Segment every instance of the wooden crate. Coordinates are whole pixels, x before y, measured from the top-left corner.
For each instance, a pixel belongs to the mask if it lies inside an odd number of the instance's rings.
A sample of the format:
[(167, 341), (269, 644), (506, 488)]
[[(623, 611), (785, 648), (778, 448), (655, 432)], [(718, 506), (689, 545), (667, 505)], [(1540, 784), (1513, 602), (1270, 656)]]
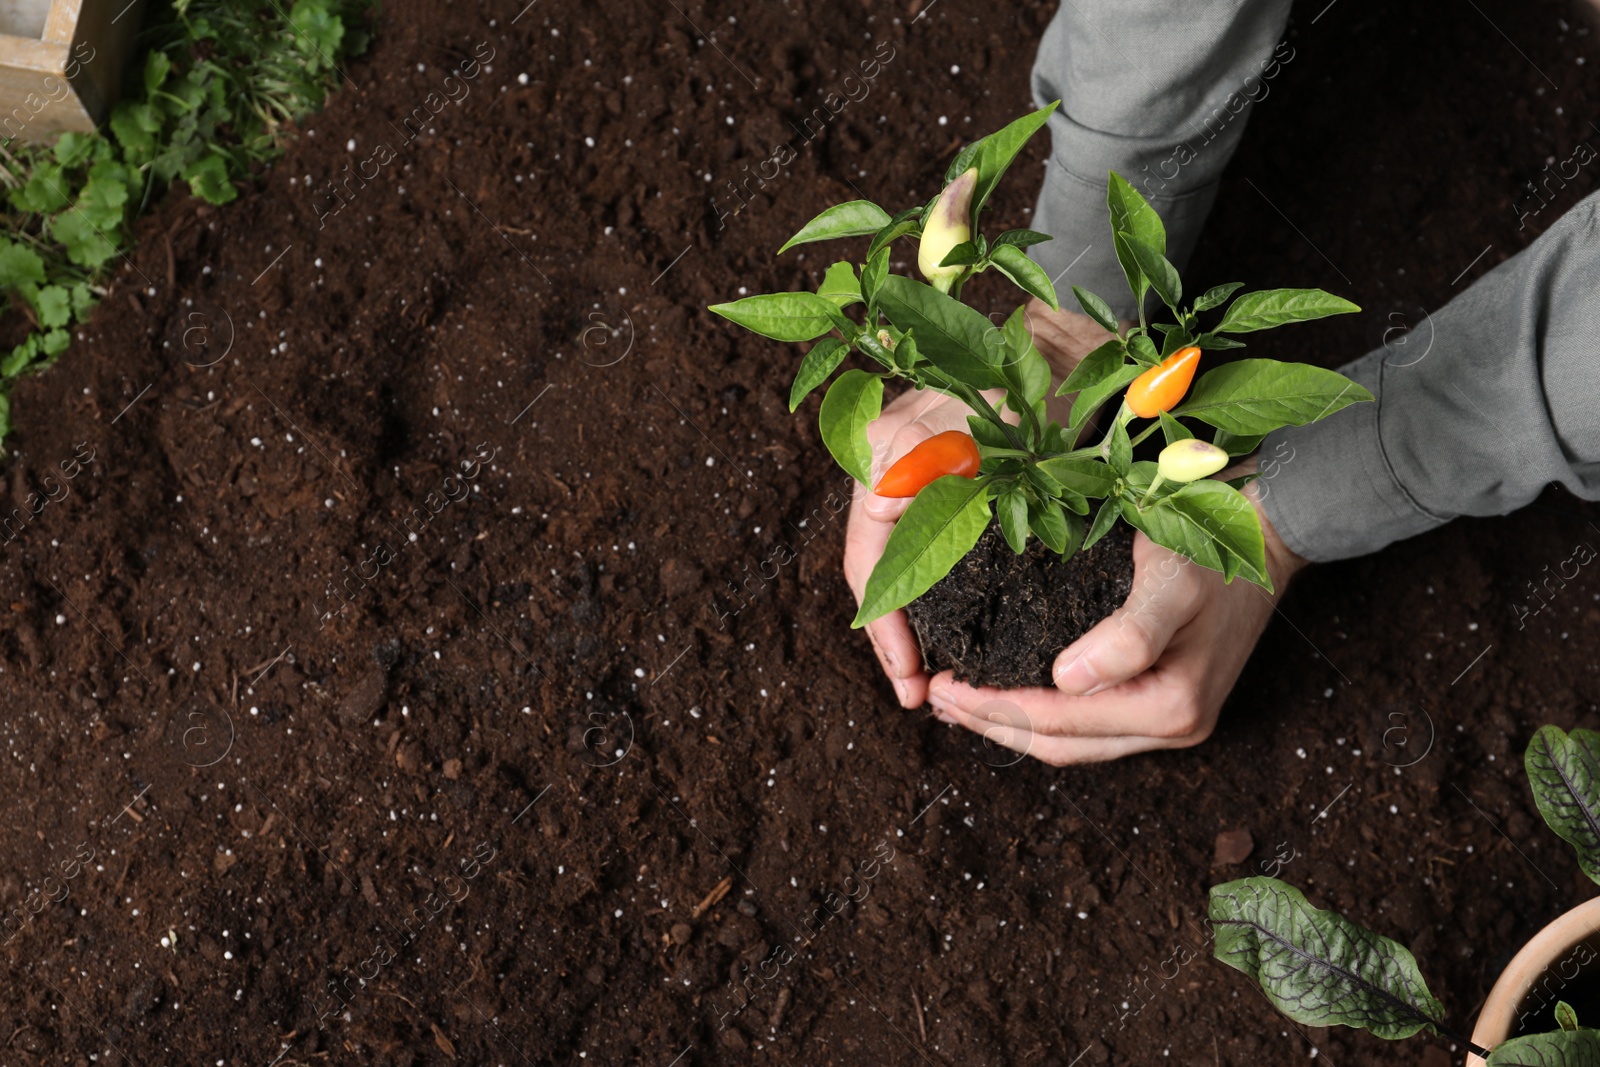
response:
[(91, 131), (103, 119), (117, 94), (143, 12), (144, 0), (0, 0), (0, 140), (50, 141), (62, 131)]

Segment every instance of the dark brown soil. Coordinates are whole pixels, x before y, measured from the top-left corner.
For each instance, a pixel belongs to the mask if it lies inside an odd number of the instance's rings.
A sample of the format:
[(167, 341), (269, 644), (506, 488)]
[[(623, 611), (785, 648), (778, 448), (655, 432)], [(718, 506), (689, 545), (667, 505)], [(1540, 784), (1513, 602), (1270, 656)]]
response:
[(1007, 543), (994, 522), (970, 552), (926, 594), (906, 607), (929, 673), (952, 669), (956, 679), (980, 686), (1011, 688), (1053, 685), (1052, 668), (1056, 655), (1120, 606), (1133, 586), (1132, 530), (1120, 523), (1088, 552), (1078, 552), (1065, 562), (1032, 537), (1025, 552), (1018, 556)]
[[(177, 196), (158, 207), (92, 324), (53, 370), (16, 390), (12, 501), (52, 476), (54, 500), (0, 547), (1, 921), (6, 931), (0, 1063), (1041, 1065), (1333, 1063), (1337, 1067), (1451, 1062), (1444, 1048), (1290, 1025), (1236, 972), (1206, 959), (1206, 888), (1263, 869), (1409, 945), (1463, 1027), (1511, 953), (1545, 922), (1593, 893), (1565, 846), (1541, 828), (1519, 766), (1526, 739), (1544, 721), (1600, 727), (1600, 582), (1587, 567), (1531, 618), (1527, 586), (1599, 536), (1595, 508), (1557, 492), (1512, 518), (1472, 521), (1297, 579), (1206, 745), (1097, 767), (993, 766), (981, 738), (900, 709), (860, 635), (839, 566), (848, 494), (806, 413), (785, 410), (794, 351), (744, 335), (701, 310), (708, 302), (819, 282), (822, 252), (771, 253), (823, 205), (865, 193), (893, 206), (924, 200), (957, 142), (1019, 114), (1045, 5), (868, 3), (449, 5), (399, 0), (382, 5), (373, 51), (257, 190), (219, 212)], [(1369, 309), (1250, 349), (1335, 366), (1438, 307), (1597, 186), (1590, 166), (1520, 231), (1517, 186), (1598, 134), (1600, 50), (1562, 2), (1371, 4), (1308, 6), (1289, 29), (1296, 50), (1252, 120), (1189, 282), (1325, 286)], [(726, 185), (787, 141), (797, 159), (718, 226)], [(496, 50), (464, 99), (400, 130), (483, 42)], [(876, 78), (812, 141), (800, 121), (876, 53)], [(1041, 145), (998, 196), (996, 226), (1026, 225)], [(1243, 863), (1213, 865), (1215, 835), (1241, 828), (1259, 844)]]

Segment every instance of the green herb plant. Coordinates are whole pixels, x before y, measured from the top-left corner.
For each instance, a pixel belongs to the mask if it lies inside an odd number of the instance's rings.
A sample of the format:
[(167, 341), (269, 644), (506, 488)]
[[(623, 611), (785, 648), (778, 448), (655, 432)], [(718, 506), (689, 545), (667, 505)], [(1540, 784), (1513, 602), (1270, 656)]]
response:
[(0, 321), (12, 312), (27, 319), (13, 328), (23, 338), (0, 358), (0, 443), (9, 430), (9, 389), (16, 377), (47, 365), (68, 346), (71, 326), (84, 321), (100, 296), (109, 265), (128, 246), (131, 223), (164, 187), (181, 178), (195, 196), (216, 205), (237, 197), (237, 184), (280, 154), (292, 121), (320, 107), (337, 73), (337, 61), (366, 48), (362, 19), (367, 0), (176, 0), (152, 13), (144, 37), (150, 47), (102, 132), (63, 134), (52, 146), (0, 144)]
[[(1331, 912), (1312, 908), (1298, 888), (1274, 878), (1251, 877), (1219, 885), (1210, 891), (1209, 918), (1215, 932), (1214, 956), (1251, 977), (1277, 1008), (1294, 1021), (1313, 1026), (1345, 1025), (1366, 1029), (1382, 1039), (1399, 1040), (1425, 1030), (1452, 1039), (1496, 1067), (1600, 1067), (1600, 1031), (1579, 1025), (1574, 1010), (1563, 1001), (1555, 1007), (1558, 1030), (1509, 1039), (1489, 1051), (1449, 1028), (1442, 1003), (1430, 993), (1412, 954), (1402, 945)], [(1574, 848), (1583, 872), (1600, 884), (1600, 732), (1577, 728), (1568, 734), (1551, 724), (1536, 731), (1523, 761), (1534, 799), (1547, 824)]]
[[(870, 484), (873, 457), (866, 428), (880, 413), (886, 380), (896, 379), (954, 396), (974, 409), (968, 423), (982, 458), (977, 477), (945, 475), (922, 487), (896, 526), (868, 582), (854, 625), (859, 627), (922, 596), (970, 550), (995, 516), (1007, 543), (1020, 554), (1031, 534), (1064, 559), (1094, 546), (1120, 520), (1204, 567), (1272, 589), (1259, 519), (1240, 489), (1247, 479), (1175, 481), (1150, 460), (1134, 460), (1134, 447), (1159, 431), (1169, 445), (1195, 437), (1184, 419), (1212, 427), (1219, 458), (1249, 455), (1272, 429), (1315, 421), (1372, 395), (1335, 371), (1266, 359), (1240, 360), (1202, 374), (1181, 404), (1166, 403), (1140, 428), (1125, 401), (1100, 441), (1079, 442), (1096, 411), (1141, 376), (1190, 346), (1213, 351), (1243, 347), (1239, 335), (1358, 310), (1355, 304), (1317, 289), (1273, 289), (1236, 295), (1239, 282), (1212, 287), (1186, 305), (1180, 274), (1166, 258), (1166, 235), (1157, 213), (1124, 178), (1111, 173), (1107, 200), (1117, 257), (1140, 312), (1139, 325), (1123, 330), (1106, 300), (1074, 286), (1082, 311), (1116, 336), (1087, 355), (1056, 392), (1076, 395), (1064, 426), (1046, 416), (1051, 369), (1034, 344), (1023, 304), (1000, 327), (960, 298), (965, 281), (991, 268), (1055, 310), (1060, 306), (1050, 277), (1023, 252), (1050, 236), (1022, 228), (985, 238), (978, 226), (992, 193), (1018, 153), (1058, 105), (1052, 104), (964, 147), (947, 168), (939, 196), (893, 215), (867, 200), (850, 201), (822, 211), (778, 251), (825, 239), (870, 237), (863, 262), (839, 261), (828, 267), (818, 291), (764, 294), (713, 306), (710, 310), (763, 336), (786, 343), (819, 339), (800, 362), (789, 399), (792, 411), (855, 351), (872, 367), (845, 369), (829, 386), (820, 406), (820, 434), (837, 463), (859, 483)], [(919, 239), (925, 283), (890, 271), (892, 245), (903, 238)], [(1167, 310), (1167, 321), (1149, 322), (1143, 309), (1152, 290)]]

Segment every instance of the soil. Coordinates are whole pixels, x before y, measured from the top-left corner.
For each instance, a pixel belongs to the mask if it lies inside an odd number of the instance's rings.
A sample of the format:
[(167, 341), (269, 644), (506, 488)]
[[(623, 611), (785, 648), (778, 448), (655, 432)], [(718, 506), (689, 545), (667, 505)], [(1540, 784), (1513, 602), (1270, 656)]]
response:
[(951, 669), (957, 679), (976, 685), (1004, 688), (1051, 686), (1054, 657), (1123, 604), (1133, 586), (1132, 530), (1120, 522), (1088, 552), (1078, 552), (1065, 562), (1034, 538), (1020, 556), (1008, 546), (996, 522), (992, 523), (971, 551), (948, 574), (906, 609), (930, 673)]
[[(771, 253), (822, 205), (868, 194), (891, 206), (922, 201), (957, 144), (1018, 114), (1047, 5), (812, 1), (783, 5), (453, 5), (398, 0), (381, 6), (373, 49), (258, 187), (220, 211), (175, 194), (155, 209), (92, 323), (53, 369), (16, 389), (9, 497), (54, 496), (1, 546), (0, 924), (6, 929), (1, 1064), (1007, 1064), (1399, 1064), (1460, 1062), (1437, 1038), (1399, 1044), (1288, 1023), (1238, 974), (1207, 957), (1207, 887), (1249, 873), (1277, 873), (1354, 919), (1407, 942), (1463, 1030), (1503, 964), (1534, 931), (1593, 891), (1564, 845), (1539, 828), (1519, 756), (1541, 722), (1600, 727), (1600, 580), (1585, 568), (1527, 615), (1528, 588), (1596, 535), (1597, 509), (1556, 490), (1513, 517), (1469, 521), (1297, 579), (1204, 746), (1083, 768), (997, 758), (978, 737), (900, 708), (860, 634), (839, 565), (848, 497), (813, 424), (785, 410), (792, 350), (743, 334), (700, 309), (714, 300), (820, 282), (824, 253)], [(1366, 312), (1262, 340), (1250, 352), (1338, 365), (1435, 310), (1597, 187), (1586, 166), (1519, 228), (1519, 185), (1595, 138), (1600, 52), (1575, 8), (1546, 0), (1309, 5), (1293, 17), (1293, 47), (1227, 175), (1190, 284), (1316, 285), (1356, 296)], [(809, 140), (800, 120), (876, 54), (869, 90)], [(734, 215), (726, 183), (792, 140), (797, 158)], [(1042, 144), (997, 195), (995, 226), (1026, 225)], [(1213, 863), (1215, 835), (1244, 828), (1258, 845), (1242, 863)], [(453, 72), (485, 41), (496, 52), (474, 80)]]

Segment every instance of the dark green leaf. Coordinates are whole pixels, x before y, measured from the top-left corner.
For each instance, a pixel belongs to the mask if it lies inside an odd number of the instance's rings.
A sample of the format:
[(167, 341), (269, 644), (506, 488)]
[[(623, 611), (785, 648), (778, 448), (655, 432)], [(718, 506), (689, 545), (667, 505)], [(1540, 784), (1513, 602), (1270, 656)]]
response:
[(1215, 932), (1214, 956), (1257, 981), (1273, 1005), (1294, 1021), (1319, 1028), (1337, 1024), (1367, 1029), (1377, 1037), (1396, 1041), (1426, 1029), (1439, 1031), (1445, 1008), (1429, 991), (1409, 950), (1332, 912), (1312, 909), (1298, 889), (1272, 878), (1252, 877), (1216, 886), (1211, 890), (1209, 916)]
[(1553, 1032), (1530, 1035), (1505, 1041), (1493, 1049), (1487, 1061), (1488, 1067), (1600, 1067), (1600, 1032), (1590, 1029), (1580, 1029), (1573, 1031), (1560, 1030)]
[(1116, 314), (1107, 302), (1098, 296), (1074, 285), (1071, 291), (1086, 314), (1104, 328), (1114, 333), (1119, 332), (1119, 324)]
[(972, 216), (974, 220), (978, 218), (988, 199), (1018, 153), (1031, 137), (1042, 127), (1059, 105), (1057, 100), (1043, 108), (1020, 117), (1001, 129), (976, 142), (975, 149), (967, 166), (955, 171), (947, 181), (962, 173), (970, 166), (977, 166), (978, 175), (973, 197)]
[(1108, 496), (1112, 492), (1118, 475), (1105, 461), (1087, 456), (1061, 456), (1041, 461), (1037, 466), (1062, 486), (1086, 497), (1097, 498)]
[(1110, 531), (1120, 513), (1120, 499), (1109, 496), (1102, 504), (1088, 530), (1082, 545), (1083, 550), (1088, 550)]
[(874, 302), (876, 292), (888, 272), (888, 264), (889, 254), (887, 249), (882, 249), (869, 256), (861, 272), (860, 287), (864, 298), (870, 303)]
[(1237, 349), (1247, 347), (1244, 343), (1210, 333), (1202, 333), (1192, 342), (1202, 349), (1208, 351), (1215, 351)]
[(1172, 413), (1176, 416), (1191, 416), (1230, 433), (1240, 435), (1264, 434), (1286, 425), (1303, 425), (1330, 415), (1351, 404), (1372, 399), (1372, 393), (1339, 373), (1309, 365), (1262, 359), (1245, 359), (1216, 368), (1198, 378), (1187, 400)]
[(1560, 1029), (1564, 1031), (1574, 1031), (1581, 1028), (1575, 1010), (1566, 1001), (1558, 1001), (1554, 1010), (1554, 1016)]
[(1035, 345), (1027, 318), (1026, 305), (1018, 307), (1003, 326), (1004, 356), (1002, 371), (1008, 390), (1008, 399), (1017, 398), (1029, 405), (1037, 405), (1049, 391), (1051, 372), (1049, 365)]
[(985, 338), (994, 325), (978, 311), (922, 283), (897, 274), (890, 274), (884, 280), (877, 293), (880, 309), (899, 328), (906, 331), (915, 330), (922, 355), (938, 369), (958, 381), (981, 388), (993, 388), (1004, 384), (998, 369), (989, 362), (991, 350)]
[(1240, 435), (1232, 434), (1219, 429), (1213, 437), (1213, 443), (1228, 452), (1230, 456), (1236, 457), (1248, 455), (1255, 452), (1266, 435)]
[(1234, 282), (1216, 286), (1209, 289), (1196, 300), (1192, 310), (1196, 312), (1204, 311), (1221, 305), (1236, 291), (1243, 286), (1243, 283)]
[(981, 257), (981, 251), (977, 243), (969, 240), (956, 245), (949, 251), (938, 266), (963, 266), (977, 263)]
[(1189, 330), (1181, 325), (1174, 325), (1162, 332), (1164, 338), (1159, 357), (1163, 359), (1175, 353), (1180, 349), (1193, 343), (1193, 339)]
[(882, 378), (859, 369), (852, 369), (839, 376), (825, 395), (819, 413), (819, 424), (824, 443), (841, 467), (861, 484), (870, 486), (873, 455), (866, 428), (880, 414), (883, 388)]
[(833, 206), (822, 212), (805, 225), (779, 249), (778, 255), (797, 245), (816, 241), (876, 234), (891, 222), (890, 216), (875, 204), (864, 200), (856, 200)]
[(834, 372), (849, 352), (849, 346), (837, 338), (829, 337), (821, 340), (805, 355), (796, 374), (789, 400), (790, 412), (795, 411), (803, 399)]
[(1025, 252), (1013, 246), (1006, 245), (995, 248), (991, 254), (990, 263), (1025, 292), (1045, 302), (1054, 310), (1060, 310), (1056, 292), (1047, 272), (1030, 258)]
[(1555, 725), (1544, 725), (1533, 735), (1523, 762), (1534, 798), (1544, 820), (1556, 834), (1573, 846), (1581, 869), (1592, 881), (1600, 882), (1600, 733), (1576, 728), (1570, 736)]
[(1176, 419), (1164, 410), (1158, 413), (1165, 442), (1169, 445), (1180, 440), (1192, 439), (1194, 435)]
[(852, 626), (857, 628), (909, 603), (932, 587), (972, 548), (987, 527), (990, 519), (988, 488), (981, 480), (951, 476), (941, 477), (922, 489), (895, 525), (883, 553), (867, 581), (862, 602)]
[(840, 261), (831, 265), (826, 272), (817, 294), (842, 309), (862, 300), (862, 292), (853, 264), (848, 261)]
[(1317, 289), (1278, 289), (1250, 293), (1238, 298), (1229, 306), (1222, 320), (1215, 328), (1215, 332), (1242, 333), (1268, 329), (1289, 323), (1313, 320), (1333, 315), (1360, 311), (1359, 307), (1352, 302)]
[(1125, 477), (1132, 462), (1132, 448), (1130, 438), (1126, 429), (1126, 422), (1118, 418), (1113, 425), (1104, 446), (1106, 459), (1112, 469)]
[(1028, 530), (1028, 502), (1025, 494), (1017, 486), (1009, 489), (999, 497), (996, 503), (996, 515), (1003, 535), (1014, 552), (1021, 554), (1025, 549)]
[[(1112, 171), (1109, 178), (1107, 199), (1113, 234), (1122, 233), (1142, 240), (1164, 255), (1166, 248), (1165, 230), (1159, 216), (1143, 197), (1121, 176)], [(1116, 245), (1116, 254), (1137, 304), (1142, 307), (1148, 287), (1148, 282), (1132, 254), (1120, 245)]]
[(918, 233), (921, 229), (919, 220), (924, 208), (918, 207), (897, 215), (891, 222), (878, 230), (868, 248), (867, 255), (868, 260), (890, 246), (892, 242), (906, 235)]
[(1064, 555), (1068, 551), (1069, 535), (1068, 517), (1064, 514), (1060, 505), (1055, 500), (1045, 500), (1030, 504), (1027, 509), (1029, 524), (1033, 531), (1047, 547), (1058, 554)]
[(1162, 253), (1140, 238), (1127, 233), (1115, 233), (1114, 238), (1119, 259), (1130, 258), (1167, 307), (1177, 315), (1182, 293), (1181, 283), (1178, 272)]
[(1161, 361), (1161, 357), (1154, 344), (1146, 334), (1136, 334), (1129, 338), (1128, 347), (1130, 355), (1142, 365), (1141, 370), (1148, 367), (1156, 366)]
[(1121, 365), (1108, 377), (1091, 386), (1087, 386), (1080, 390), (1072, 405), (1068, 420), (1068, 436), (1075, 439), (1079, 430), (1092, 416), (1105, 400), (1122, 389), (1145, 370), (1138, 363)]
[(999, 449), (1013, 449), (1014, 447), (1010, 439), (1001, 428), (984, 416), (975, 414), (968, 416), (969, 431), (980, 446)]
[(1235, 489), (1219, 481), (1207, 479), (1186, 484), (1132, 516), (1132, 504), (1123, 508), (1124, 517), (1144, 531), (1151, 540), (1210, 569), (1223, 571), (1222, 554), (1232, 554), (1240, 563), (1237, 573), (1269, 591), (1273, 590), (1265, 559), (1264, 540), (1258, 515), (1252, 505)]
[(1123, 344), (1120, 340), (1113, 339), (1094, 349), (1081, 360), (1063, 382), (1056, 395), (1060, 396), (1075, 392), (1111, 378), (1127, 362)]
[(732, 302), (709, 306), (709, 310), (760, 335), (779, 341), (794, 342), (814, 339), (833, 327), (838, 309), (836, 305), (820, 296), (807, 292), (794, 292), (757, 295)]
[(1054, 239), (1049, 235), (1027, 229), (1015, 229), (1006, 231), (999, 235), (994, 242), (995, 247), (1008, 245), (1020, 248), (1025, 248)]

